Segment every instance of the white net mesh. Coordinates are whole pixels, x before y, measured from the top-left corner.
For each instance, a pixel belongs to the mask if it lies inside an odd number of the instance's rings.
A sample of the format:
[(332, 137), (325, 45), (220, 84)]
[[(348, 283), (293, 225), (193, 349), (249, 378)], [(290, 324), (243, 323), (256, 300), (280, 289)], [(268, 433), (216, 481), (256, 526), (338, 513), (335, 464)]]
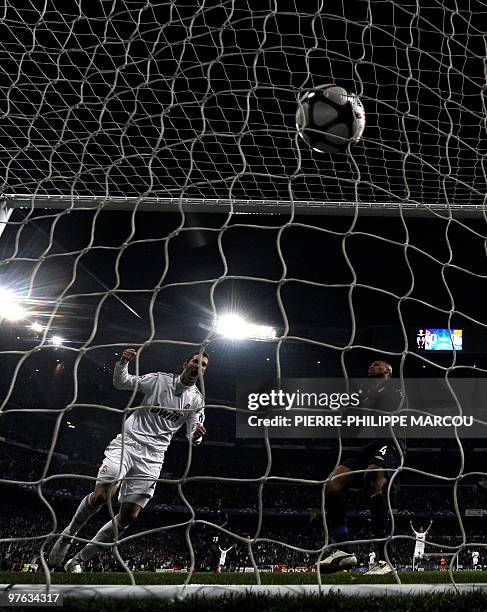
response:
[[(484, 139), (485, 122), (484, 85), (485, 36), (477, 21), (483, 10), (478, 3), (372, 3), (363, 1), (346, 6), (342, 2), (310, 3), (305, 13), (292, 2), (274, 4), (222, 2), (178, 5), (171, 3), (63, 3), (62, 10), (54, 2), (23, 7), (5, 2), (2, 18), (3, 75), (2, 134), (2, 186), (5, 193), (26, 192), (39, 195), (147, 196), (257, 200), (344, 201), (376, 203), (413, 201), (423, 204), (482, 204), (485, 196)], [(353, 164), (347, 156), (318, 157), (307, 147), (296, 148), (294, 119), (297, 95), (301, 90), (334, 81), (359, 94), (367, 110), (367, 130), (363, 145), (355, 150)]]
[[(239, 375), (338, 376), (380, 354), (394, 360), (403, 375), (483, 371), (484, 312), (478, 296), (484, 291), (485, 229), (483, 218), (468, 223), (451, 218), (452, 211), (482, 217), (485, 203), (485, 35), (480, 24), (485, 8), (481, 2), (311, 2), (232, 2), (115, 2), (3, 3), (0, 23), (2, 58), (1, 79), (0, 162), (3, 198), (0, 283), (13, 294), (2, 294), (2, 307), (14, 298), (28, 311), (20, 322), (2, 320), (1, 385), (4, 484), (19, 499), (8, 509), (11, 525), (2, 546), (8, 557), (45, 554), (47, 535), (59, 532), (75, 501), (91, 487), (106, 444), (119, 429), (133, 399), (111, 392), (111, 368), (125, 346), (141, 347), (139, 371), (174, 370), (193, 348), (210, 347), (212, 376), (207, 384), (209, 438), (206, 447), (188, 452), (187, 443), (175, 440), (167, 456), (149, 522), (124, 543), (133, 558), (148, 541), (137, 537), (153, 527), (165, 543), (153, 563), (194, 561), (208, 536), (218, 532), (214, 517), (217, 497), (233, 512), (228, 538), (241, 546), (233, 552), (233, 567), (269, 567), (283, 563), (313, 567), (328, 545), (322, 496), (326, 476), (342, 457), (340, 444), (244, 444), (234, 440), (234, 383)], [(442, 548), (463, 554), (481, 532), (477, 523), (464, 525), (464, 505), (481, 505), (478, 478), (466, 476), (468, 465), (478, 465), (478, 449), (459, 443), (414, 448), (396, 478), (422, 504), (416, 487), (426, 481), (449, 488), (437, 496), (445, 533), (455, 533)], [(303, 90), (332, 81), (361, 96), (368, 117), (363, 141), (347, 154), (318, 156), (295, 137), (296, 101)], [(232, 346), (212, 333), (218, 313), (238, 309), (278, 330), (276, 342)], [(429, 357), (417, 352), (411, 330), (432, 325), (449, 328), (471, 326), (470, 355)], [(354, 509), (362, 556), (368, 552), (367, 516), (359, 503)], [(407, 222), (401, 214), (412, 208), (434, 210), (441, 219)], [(412, 536), (397, 517), (391, 539), (412, 548)], [(42, 537), (27, 508), (35, 497), (46, 521)], [(343, 212), (357, 212), (356, 218), (300, 217), (294, 213)], [(358, 214), (364, 208), (402, 216), (375, 221)], [(293, 529), (271, 524), (284, 511), (297, 519)], [(235, 212), (284, 211), (286, 216), (237, 216)], [(438, 509), (422, 505), (421, 518)], [(395, 556), (411, 559), (410, 548)]]

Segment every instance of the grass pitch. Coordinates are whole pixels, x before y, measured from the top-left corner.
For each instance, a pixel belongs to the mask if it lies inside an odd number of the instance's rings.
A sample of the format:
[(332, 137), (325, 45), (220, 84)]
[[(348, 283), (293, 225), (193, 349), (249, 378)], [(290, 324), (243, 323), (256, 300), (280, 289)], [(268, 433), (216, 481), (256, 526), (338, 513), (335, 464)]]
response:
[[(124, 572), (113, 573), (109, 572), (99, 573), (67, 574), (63, 572), (55, 572), (51, 574), (52, 584), (91, 584), (106, 585), (131, 584), (128, 574)], [(251, 585), (257, 583), (255, 573), (194, 573), (190, 580), (190, 584), (233, 585)], [(336, 585), (371, 584), (396, 584), (395, 576), (367, 576), (360, 572), (341, 572), (321, 576), (322, 583)], [(260, 572), (261, 584), (317, 584), (318, 578), (316, 573), (302, 573), (284, 572), (268, 573)], [(143, 585), (170, 585), (183, 584), (189, 575), (184, 574), (145, 572), (133, 572), (136, 584)], [(449, 572), (431, 571), (429, 572), (400, 572), (399, 576), (402, 584), (438, 584), (451, 582)], [(0, 572), (0, 583), (7, 584), (45, 584), (45, 576), (43, 572), (34, 573), (12, 572)], [(454, 580), (458, 583), (487, 583), (487, 572), (463, 572), (453, 572)]]
[[(379, 596), (373, 593), (367, 596), (357, 595), (344, 595), (340, 592), (339, 585), (395, 584), (395, 576), (375, 577), (366, 576), (362, 573), (340, 573), (322, 576), (322, 584), (337, 585), (336, 591), (321, 595), (275, 595), (252, 593), (225, 594), (216, 598), (203, 595), (172, 599), (162, 599), (155, 596), (114, 598), (96, 596), (90, 599), (65, 598), (64, 608), (74, 612), (135, 612), (234, 612), (331, 612), (412, 612), (485, 612), (487, 608), (487, 593), (477, 590), (467, 593), (457, 593), (453, 592)], [(130, 585), (127, 573), (89, 573), (79, 574), (51, 573), (52, 584), (89, 585)], [(196, 573), (191, 576), (191, 584), (224, 585), (256, 585), (256, 576), (252, 573)], [(260, 573), (262, 584), (293, 585), (317, 584), (317, 575), (313, 573)], [(403, 584), (450, 584), (449, 572), (431, 572), (403, 572), (399, 574)], [(188, 574), (158, 574), (151, 572), (133, 573), (137, 585), (175, 585), (184, 583)], [(44, 573), (0, 572), (0, 583), (13, 585), (26, 584), (45, 584)], [(487, 572), (454, 572), (454, 578), (459, 583), (487, 583)], [(17, 607), (22, 610), (31, 612), (32, 608)]]

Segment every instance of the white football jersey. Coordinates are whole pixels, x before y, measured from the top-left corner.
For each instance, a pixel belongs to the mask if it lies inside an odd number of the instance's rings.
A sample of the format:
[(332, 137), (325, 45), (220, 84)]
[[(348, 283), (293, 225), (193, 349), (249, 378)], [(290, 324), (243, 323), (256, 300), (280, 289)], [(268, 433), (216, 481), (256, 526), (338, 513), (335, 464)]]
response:
[(369, 563), (372, 564), (375, 562), (376, 554), (375, 552), (370, 552), (369, 555)]
[(137, 376), (128, 374), (128, 364), (121, 364), (117, 362), (114, 367), (113, 380), (114, 387), (121, 390), (133, 390), (137, 385), (137, 390), (145, 394), (140, 408), (137, 408), (125, 422), (125, 434), (138, 442), (151, 447), (154, 452), (164, 453), (170, 443), (173, 435), (186, 423), (188, 439), (191, 437), (198, 424), (202, 424), (205, 418), (203, 397), (196, 385), (189, 387), (181, 383), (179, 375), (158, 372)]
[(221, 554), (220, 555), (219, 565), (223, 566), (224, 564), (225, 566), (226, 558), (228, 553), (233, 547), (232, 545), (230, 548), (226, 549), (219, 548)]
[(424, 544), (426, 536), (426, 532), (415, 532), (417, 546), (419, 543), (420, 547), (422, 544), (424, 547)]
[(226, 550), (221, 550), (220, 560), (219, 561), (219, 565), (224, 565), (226, 560), (227, 552)]
[(472, 553), (472, 558), (474, 563), (478, 563), (477, 562), (479, 558), (479, 552), (475, 551), (473, 552)]

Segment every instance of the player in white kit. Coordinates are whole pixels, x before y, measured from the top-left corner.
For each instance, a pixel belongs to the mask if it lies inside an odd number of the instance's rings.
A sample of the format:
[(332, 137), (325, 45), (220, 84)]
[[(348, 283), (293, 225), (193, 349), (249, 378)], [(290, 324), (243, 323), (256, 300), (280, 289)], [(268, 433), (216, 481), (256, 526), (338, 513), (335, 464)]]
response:
[(410, 522), (410, 526), (416, 538), (415, 547), (413, 557), (413, 569), (418, 566), (421, 562), (424, 556), (425, 548), (425, 542), (426, 536), (430, 529), (432, 525), (433, 521), (431, 519), (428, 527), (425, 531), (421, 525), (418, 532), (415, 530), (411, 520)]
[(374, 566), (376, 557), (376, 552), (374, 551), (370, 551), (369, 554), (369, 569), (370, 569)]
[(479, 563), (479, 552), (477, 551), (472, 551), (472, 561), (473, 569), (476, 571)]
[(199, 375), (204, 376), (208, 363), (208, 355), (195, 352), (183, 364), (183, 369), (179, 375), (158, 372), (137, 376), (128, 374), (128, 363), (136, 354), (135, 349), (126, 349), (114, 369), (113, 382), (115, 388), (122, 390), (139, 390), (145, 394), (141, 406), (125, 421), (123, 445), (122, 450), (122, 434), (118, 434), (107, 446), (103, 462), (99, 469), (95, 489), (82, 500), (72, 520), (56, 541), (49, 555), (49, 564), (54, 567), (62, 563), (73, 540), (68, 536), (75, 536), (84, 524), (118, 491), (118, 498), (121, 505), (118, 513), (115, 517), (116, 523), (111, 519), (101, 528), (92, 540), (64, 565), (66, 572), (81, 573), (83, 563), (91, 559), (99, 550), (98, 543), (118, 540), (154, 494), (155, 487), (161, 471), (165, 453), (174, 434), (186, 423), (188, 440), (195, 444), (199, 444), (206, 433), (204, 426), (204, 399), (196, 384)]
[(233, 547), (233, 545), (228, 548), (229, 549), (224, 549), (219, 546), (220, 556), (219, 562), (217, 568), (216, 573), (220, 573), (221, 569), (225, 564), (226, 560), (226, 557), (228, 553)]

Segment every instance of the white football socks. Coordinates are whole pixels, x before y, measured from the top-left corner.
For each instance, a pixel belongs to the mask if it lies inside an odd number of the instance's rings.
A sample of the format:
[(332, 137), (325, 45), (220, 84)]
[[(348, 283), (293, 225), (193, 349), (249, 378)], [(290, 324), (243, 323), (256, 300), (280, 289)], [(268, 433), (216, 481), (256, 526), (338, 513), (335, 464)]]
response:
[[(96, 534), (89, 544), (86, 545), (77, 555), (79, 559), (84, 562), (89, 560), (98, 552), (99, 548), (98, 543), (103, 542), (113, 542), (115, 538), (115, 530), (113, 522), (111, 518)], [(124, 532), (128, 527), (128, 525), (122, 526), (116, 518), (117, 524), (117, 540), (120, 540)]]
[(100, 510), (102, 506), (95, 507), (91, 504), (90, 499), (90, 494), (89, 494), (83, 498), (78, 507), (71, 521), (66, 530), (69, 535), (76, 535), (77, 533), (86, 522)]

